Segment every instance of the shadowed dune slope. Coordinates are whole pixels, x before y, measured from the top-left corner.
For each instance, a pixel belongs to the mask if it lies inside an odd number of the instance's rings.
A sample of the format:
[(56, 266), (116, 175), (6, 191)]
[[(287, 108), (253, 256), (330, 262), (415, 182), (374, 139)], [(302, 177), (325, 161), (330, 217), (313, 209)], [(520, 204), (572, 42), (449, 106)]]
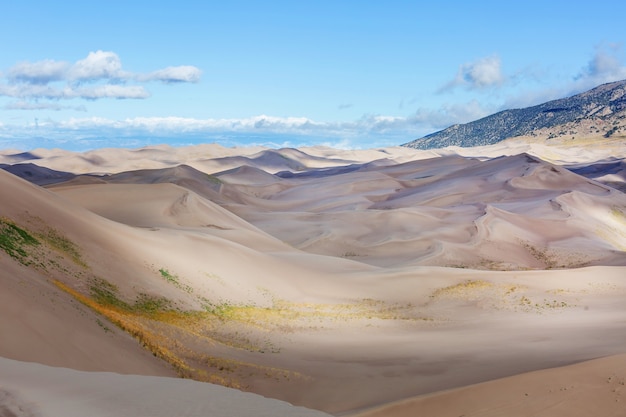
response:
[[(26, 361), (32, 361), (84, 370), (108, 371), (152, 375), (175, 375), (174, 371), (140, 347), (130, 336), (119, 330), (105, 318), (99, 316), (53, 284), (53, 280), (64, 279), (70, 273), (80, 273), (82, 268), (64, 258), (63, 253), (56, 247), (45, 245), (46, 239), (53, 235), (55, 242), (61, 242), (61, 233), (73, 233), (72, 226), (79, 230), (82, 209), (75, 209), (65, 204), (53, 194), (4, 172), (0, 171), (0, 188), (4, 197), (0, 209), (0, 228), (2, 232), (2, 247), (5, 251), (0, 251), (0, 288), (0, 356)], [(19, 247), (21, 236), (15, 232), (23, 230), (30, 227), (33, 238), (42, 243)], [(41, 216), (45, 216), (49, 220), (45, 225)], [(27, 250), (29, 254), (22, 255), (19, 250)], [(16, 226), (14, 222), (18, 222), (24, 228)], [(9, 255), (7, 248), (13, 248)]]
[(124, 376), (105, 372), (91, 373), (20, 362), (0, 358), (0, 415), (15, 417), (81, 417), (87, 415), (94, 417), (119, 416), (154, 417), (165, 416), (195, 417), (210, 416), (271, 417), (275, 416), (298, 417), (323, 417), (329, 414), (290, 405), (283, 402), (215, 385), (180, 379), (140, 376)]

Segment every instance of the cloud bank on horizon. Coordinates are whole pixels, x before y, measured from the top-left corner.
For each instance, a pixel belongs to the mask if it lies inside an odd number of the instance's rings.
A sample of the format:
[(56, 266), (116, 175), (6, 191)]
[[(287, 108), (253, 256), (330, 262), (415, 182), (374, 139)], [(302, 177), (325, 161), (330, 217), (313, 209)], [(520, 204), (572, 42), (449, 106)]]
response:
[[(593, 56), (570, 81), (556, 87), (537, 91), (531, 96), (510, 96), (501, 108), (485, 106), (475, 99), (462, 103), (445, 104), (436, 109), (420, 108), (408, 116), (391, 116), (367, 114), (355, 120), (339, 121), (320, 121), (305, 117), (261, 115), (238, 118), (198, 118), (175, 116), (127, 117), (119, 120), (96, 116), (88, 117), (73, 117), (63, 120), (36, 120), (35, 131), (35, 141), (48, 138), (45, 142), (72, 148), (72, 137), (77, 139), (77, 149), (101, 146), (110, 137), (112, 145), (142, 145), (141, 137), (151, 137), (145, 144), (160, 143), (161, 138), (187, 145), (209, 137), (224, 140), (229, 145), (304, 146), (307, 142), (343, 147), (389, 146), (427, 131), (442, 129), (456, 123), (469, 122), (506, 108), (526, 106), (580, 92), (600, 84), (626, 78), (626, 68), (616, 56), (622, 47), (614, 46), (609, 49), (598, 48)], [(141, 100), (149, 99), (152, 95), (144, 84), (154, 82), (166, 84), (200, 83), (202, 69), (189, 65), (171, 66), (144, 73), (136, 73), (123, 70), (120, 58), (115, 52), (98, 50), (73, 63), (50, 59), (34, 62), (20, 62), (2, 73), (4, 82), (0, 84), (0, 97), (15, 99), (4, 105), (4, 110), (52, 110), (71, 109), (86, 113), (88, 102), (102, 99)], [(460, 64), (455, 77), (434, 91), (438, 95), (453, 93), (455, 89), (476, 90), (495, 90), (516, 82), (514, 76), (503, 74), (501, 59), (496, 54)], [(17, 139), (26, 143), (37, 144), (26, 139), (33, 134), (33, 125), (11, 126), (0, 122), (0, 137), (10, 138), (13, 133)], [(87, 103), (74, 106), (60, 103), (80, 99)], [(347, 104), (340, 104), (339, 109), (352, 107)], [(133, 138), (132, 141), (119, 141), (120, 138)]]
[[(316, 6), (264, 7), (249, 3), (245, 9), (224, 5), (205, 10), (189, 7), (162, 6), (147, 9), (115, 1), (102, 10), (102, 24), (91, 21), (78, 28), (80, 19), (94, 12), (86, 6), (68, 17), (58, 8), (43, 9), (38, 26), (44, 26), (51, 13), (68, 25), (68, 31), (48, 31), (52, 48), (39, 48), (35, 40), (19, 42), (0, 59), (0, 148), (60, 147), (79, 150), (105, 146), (142, 146), (156, 143), (187, 144), (215, 141), (229, 146), (242, 145), (292, 146), (319, 144), (356, 148), (398, 145), (458, 123), (465, 123), (508, 108), (526, 107), (584, 91), (603, 83), (626, 79), (626, 64), (623, 34), (600, 21), (594, 23), (582, 6), (563, 8), (545, 5), (544, 25), (539, 25), (542, 16), (532, 14), (532, 3), (517, 10), (479, 9), (461, 4), (450, 10), (434, 5), (411, 5), (394, 0), (388, 7), (374, 5), (357, 8), (323, 1)], [(521, 39), (511, 23), (526, 16), (536, 18), (538, 26)], [(584, 33), (567, 30), (576, 21), (599, 25), (608, 32), (591, 41), (592, 26)], [(8, 19), (0, 35), (21, 26), (35, 25), (31, 17), (15, 12), (15, 28)], [(115, 30), (109, 28), (117, 9), (127, 11), (130, 18)], [(36, 13), (46, 3), (31, 0), (30, 13)], [(158, 45), (151, 39), (163, 34), (163, 26), (169, 29)], [(482, 31), (470, 30), (484, 18)], [(445, 21), (448, 32), (437, 31)], [(103, 44), (111, 47), (97, 49), (91, 46)], [(79, 28), (85, 36), (75, 35)]]

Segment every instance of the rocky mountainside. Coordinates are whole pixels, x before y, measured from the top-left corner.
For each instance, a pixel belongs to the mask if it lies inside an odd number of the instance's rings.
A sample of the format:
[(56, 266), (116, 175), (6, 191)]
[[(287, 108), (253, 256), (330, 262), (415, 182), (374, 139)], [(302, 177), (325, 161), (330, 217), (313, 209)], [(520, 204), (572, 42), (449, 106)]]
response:
[(451, 146), (469, 147), (494, 144), (508, 138), (525, 136), (548, 140), (553, 139), (567, 140), (595, 136), (609, 137), (626, 135), (626, 80), (601, 85), (584, 93), (526, 108), (505, 110), (466, 124), (458, 124), (402, 145), (419, 149), (430, 149)]

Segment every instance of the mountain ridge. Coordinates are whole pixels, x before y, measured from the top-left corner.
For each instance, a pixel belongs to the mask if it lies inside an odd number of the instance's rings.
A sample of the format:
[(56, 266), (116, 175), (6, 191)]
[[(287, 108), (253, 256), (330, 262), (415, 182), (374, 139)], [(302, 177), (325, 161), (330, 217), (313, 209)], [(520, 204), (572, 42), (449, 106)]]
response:
[(407, 147), (418, 149), (430, 149), (451, 146), (469, 147), (495, 144), (509, 138), (526, 136), (544, 140), (559, 139), (573, 139), (592, 136), (602, 136), (608, 138), (614, 135), (626, 135), (626, 79), (601, 85), (585, 92), (568, 97), (521, 109), (508, 109), (465, 124), (456, 124), (445, 129), (401, 145)]

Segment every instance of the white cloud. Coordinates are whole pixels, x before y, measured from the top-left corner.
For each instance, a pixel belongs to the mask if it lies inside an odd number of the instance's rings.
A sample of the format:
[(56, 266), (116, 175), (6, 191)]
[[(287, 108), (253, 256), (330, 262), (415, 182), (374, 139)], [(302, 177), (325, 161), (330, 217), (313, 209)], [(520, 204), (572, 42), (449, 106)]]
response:
[(623, 57), (620, 61), (620, 55), (622, 55), (622, 49), (620, 44), (616, 44), (605, 48), (601, 46), (597, 47), (594, 55), (586, 65), (575, 78), (576, 86), (579, 90), (593, 87), (600, 84), (619, 80), (626, 79), (626, 65), (623, 64)]
[(99, 51), (89, 53), (87, 57), (76, 62), (69, 71), (68, 77), (70, 80), (87, 81), (91, 81), (107, 79), (121, 79), (129, 77), (122, 70), (122, 65), (119, 56), (113, 52), (97, 50)]
[(130, 118), (123, 121), (123, 125), (133, 128), (138, 128), (150, 131), (158, 131), (162, 130), (175, 131), (232, 131), (239, 132), (262, 131), (280, 133), (299, 133), (310, 132), (316, 130), (328, 130), (333, 129), (332, 124), (324, 123), (319, 123), (307, 118), (301, 117), (278, 117), (262, 115), (247, 118), (227, 119), (200, 119), (177, 117), (146, 117)]
[(471, 89), (480, 89), (500, 85), (504, 82), (504, 77), (501, 71), (501, 62), (499, 57), (494, 55), (489, 57), (482, 58), (470, 63), (465, 63), (460, 66), (454, 79), (439, 89), (439, 92), (449, 91), (461, 86)]
[[(119, 56), (115, 52), (99, 50), (88, 54), (86, 58), (79, 60), (72, 64), (63, 61), (45, 60), (32, 63), (22, 62), (10, 68), (4, 77), (7, 82), (2, 83), (0, 77), (0, 96), (20, 99), (20, 104), (14, 103), (4, 108), (18, 109), (73, 108), (68, 106), (58, 106), (53, 103), (39, 103), (39, 100), (56, 100), (79, 99), (95, 100), (108, 98), (123, 99), (145, 99), (151, 95), (142, 84), (137, 86), (137, 82), (159, 81), (165, 83), (197, 83), (200, 79), (201, 71), (195, 66), (173, 66), (147, 73), (133, 73), (124, 70)], [(23, 105), (26, 100), (38, 104)]]
[(148, 74), (138, 75), (137, 78), (140, 81), (160, 81), (166, 83), (173, 83), (184, 82), (195, 83), (199, 82), (201, 74), (201, 70), (193, 66), (173, 66), (152, 72)]
[(402, 138), (399, 143), (406, 138), (407, 141), (419, 134), (432, 132), (433, 127), (420, 115), (406, 117), (371, 115), (366, 115), (356, 121), (336, 122), (320, 122), (304, 117), (279, 117), (264, 115), (245, 118), (219, 119), (201, 119), (178, 117), (138, 117), (121, 120), (114, 120), (103, 118), (74, 118), (58, 123), (58, 128), (76, 131), (106, 131), (110, 130), (162, 136), (167, 135), (190, 134), (238, 133), (249, 134), (270, 134), (342, 138), (362, 138), (383, 135)]
[[(142, 146), (148, 143), (157, 143), (184, 140), (187, 144), (218, 140), (227, 146), (253, 145), (278, 146), (282, 143), (291, 143), (300, 146), (325, 143), (334, 146), (353, 147), (370, 147), (399, 145), (453, 124), (467, 121), (458, 119), (483, 110), (474, 101), (463, 106), (449, 106), (436, 111), (423, 110), (408, 116), (365, 115), (357, 120), (337, 122), (323, 122), (304, 117), (279, 117), (264, 115), (242, 118), (218, 119), (203, 119), (179, 117), (136, 117), (119, 120), (97, 117), (73, 118), (60, 121), (49, 119), (39, 121), (37, 136), (51, 139), (51, 147), (55, 141), (73, 142), (75, 146), (128, 146)], [(10, 126), (12, 138), (32, 138), (32, 126)]]
[(9, 69), (7, 78), (13, 82), (23, 82), (35, 84), (45, 84), (56, 81), (63, 80), (70, 64), (61, 61), (47, 60), (32, 63), (26, 62), (19, 63)]

